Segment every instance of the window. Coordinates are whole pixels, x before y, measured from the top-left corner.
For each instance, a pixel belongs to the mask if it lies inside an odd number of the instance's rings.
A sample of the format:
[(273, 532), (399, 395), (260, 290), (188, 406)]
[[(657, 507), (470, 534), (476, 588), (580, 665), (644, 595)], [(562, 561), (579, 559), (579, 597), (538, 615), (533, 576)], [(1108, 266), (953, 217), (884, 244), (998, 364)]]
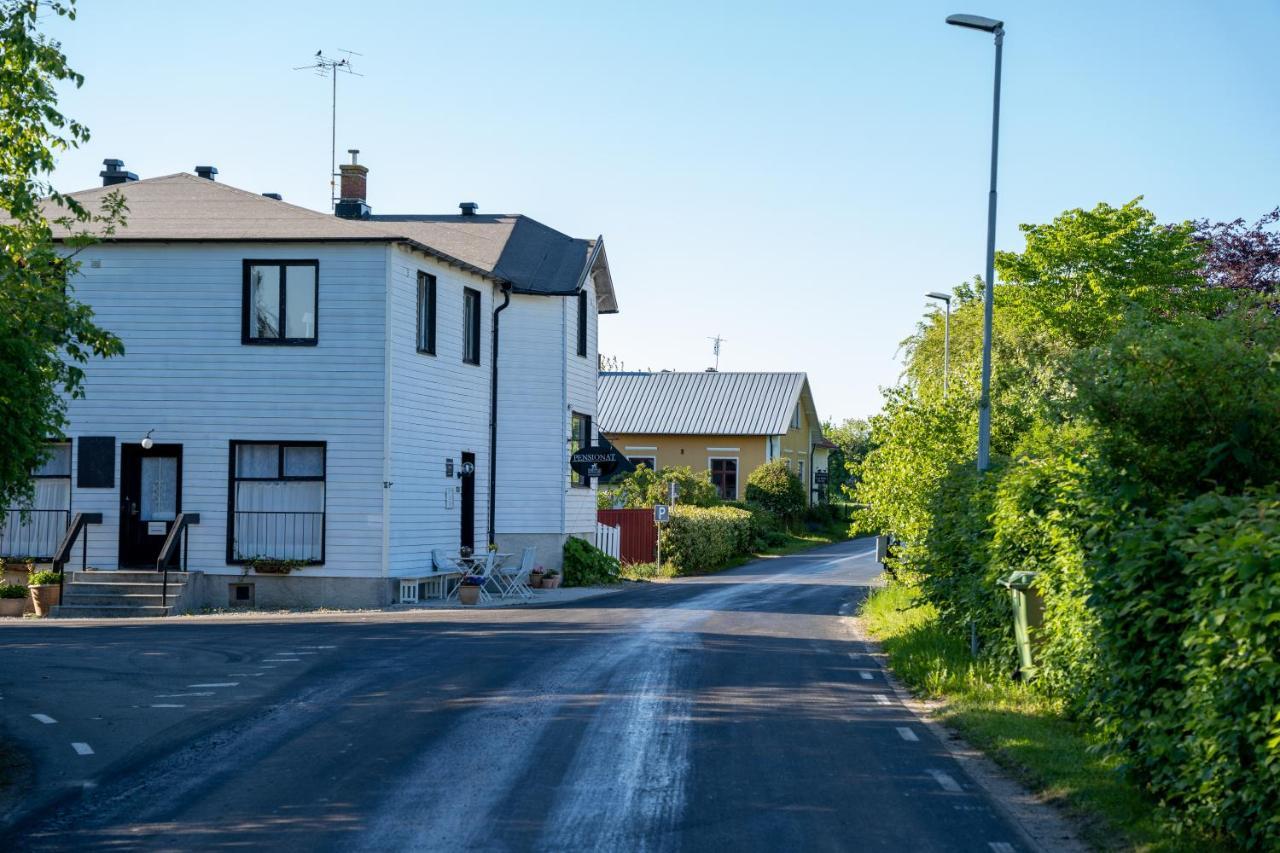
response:
[(797, 403), (794, 410), (790, 426), (793, 428), (799, 428), (801, 425), (801, 415), (800, 404)]
[(266, 443), (233, 441), (230, 450), (230, 473), (228, 543), (228, 563), (240, 563), (259, 558), (322, 563), (324, 559), (325, 527), (326, 449), (325, 443), (289, 442)]
[(656, 471), (656, 458), (651, 456), (631, 456), (627, 458), (634, 465), (638, 466), (642, 464), (651, 471)]
[(315, 345), (317, 338), (318, 289), (318, 261), (272, 261), (244, 260), (244, 273), (242, 313), (242, 344)]
[(578, 293), (577, 342), (577, 354), (581, 357), (586, 357), (588, 352), (588, 293), (584, 290)]
[(737, 480), (738, 458), (710, 458), (709, 463), (710, 478), (722, 500), (737, 500)]
[(419, 271), (417, 278), (417, 352), (434, 355), (436, 351), (436, 292), (437, 284), (435, 276)]
[[(573, 412), (571, 416), (570, 435), (568, 443), (568, 452), (569, 456), (590, 444), (591, 416)], [(570, 481), (573, 486), (589, 488), (591, 484), (589, 476), (577, 474), (570, 469)]]
[(464, 287), (464, 338), (463, 361), (470, 364), (480, 365), (480, 330), (481, 296), (479, 291)]
[(31, 473), (34, 498), (28, 505), (6, 509), (0, 519), (0, 554), (6, 557), (32, 557), (47, 559), (52, 557), (69, 523), (71, 494), (71, 447), (69, 443), (60, 442), (49, 445), (52, 455)]

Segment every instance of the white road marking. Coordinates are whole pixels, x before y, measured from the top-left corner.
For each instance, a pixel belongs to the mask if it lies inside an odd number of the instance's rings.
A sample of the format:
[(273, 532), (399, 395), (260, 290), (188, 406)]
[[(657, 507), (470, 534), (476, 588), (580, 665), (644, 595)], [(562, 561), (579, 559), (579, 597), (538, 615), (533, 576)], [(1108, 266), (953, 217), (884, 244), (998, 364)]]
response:
[(859, 670), (860, 677), (864, 680), (872, 680), (874, 676), (873, 672), (869, 670)]
[(889, 697), (883, 694), (874, 694), (874, 698), (877, 704), (882, 705), (890, 705), (891, 701)]
[(956, 793), (961, 793), (963, 790), (959, 783), (951, 776), (944, 771), (931, 769), (926, 771), (945, 791)]
[(918, 742), (919, 738), (910, 727), (897, 727), (896, 731), (904, 741), (913, 742)]
[(1007, 842), (989, 842), (989, 846), (994, 853), (1015, 853), (1015, 849), (1013, 845)]
[(239, 685), (239, 682), (219, 682), (215, 683), (200, 683), (187, 685), (190, 688), (215, 688), (234, 687)]
[(182, 708), (186, 706), (183, 704), (165, 703), (156, 703), (149, 706), (155, 708)]
[(300, 662), (300, 658), (273, 658), (271, 659), (265, 659), (264, 662), (267, 663)]
[(202, 692), (192, 692), (173, 694), (158, 694), (153, 698), (178, 698), (195, 697), (210, 696), (214, 695), (213, 691), (206, 691)]
[(94, 755), (94, 750), (87, 743), (81, 742), (72, 742), (71, 746), (80, 756)]
[(314, 651), (296, 651), (291, 654), (298, 655), (312, 655), (318, 653)]
[(52, 724), (57, 723), (55, 719), (43, 713), (36, 713), (29, 716), (44, 724)]
[(839, 607), (838, 611), (838, 615), (847, 616), (851, 613), (854, 606), (852, 602), (846, 602)]

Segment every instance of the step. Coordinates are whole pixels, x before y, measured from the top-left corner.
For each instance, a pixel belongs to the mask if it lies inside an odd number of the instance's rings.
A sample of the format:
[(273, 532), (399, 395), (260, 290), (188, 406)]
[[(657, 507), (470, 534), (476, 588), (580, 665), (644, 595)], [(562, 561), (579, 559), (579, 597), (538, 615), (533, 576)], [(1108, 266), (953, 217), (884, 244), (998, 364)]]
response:
[[(161, 594), (164, 590), (164, 585), (160, 583), (88, 583), (74, 582), (64, 584), (63, 591), (64, 596), (85, 595), (118, 595), (141, 594)], [(183, 584), (171, 582), (168, 586), (169, 595), (180, 594), (183, 590)]]
[[(163, 606), (165, 597), (159, 592), (137, 593), (87, 593), (79, 591), (72, 593), (69, 588), (64, 590), (63, 601), (64, 605), (77, 606), (113, 606), (117, 605), (140, 606)], [(174, 602), (175, 596), (171, 588), (168, 598), (170, 603)]]
[[(163, 582), (164, 573), (152, 571), (134, 570), (98, 570), (78, 571), (68, 572), (68, 578), (75, 582), (114, 583)], [(168, 575), (170, 584), (185, 581), (186, 573), (171, 571)]]
[(116, 618), (139, 617), (159, 617), (168, 615), (171, 608), (158, 606), (96, 605), (65, 604), (53, 608), (52, 616), (56, 618)]

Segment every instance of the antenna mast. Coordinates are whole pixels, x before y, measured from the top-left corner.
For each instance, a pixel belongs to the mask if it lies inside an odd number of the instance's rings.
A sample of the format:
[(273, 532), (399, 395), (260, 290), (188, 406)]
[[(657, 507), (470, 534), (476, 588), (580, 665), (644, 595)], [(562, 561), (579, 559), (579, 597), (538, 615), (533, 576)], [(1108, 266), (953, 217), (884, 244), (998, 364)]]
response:
[(345, 58), (337, 59), (324, 55), (321, 50), (316, 51), (311, 64), (297, 67), (292, 70), (312, 70), (318, 77), (331, 77), (331, 154), (330, 177), (331, 210), (335, 208), (338, 199), (336, 181), (337, 172), (336, 159), (336, 94), (338, 73), (342, 72), (356, 76), (364, 76), (353, 70), (350, 57), (363, 55), (350, 51), (339, 49), (341, 53), (347, 54)]
[(715, 358), (715, 369), (718, 373), (719, 367), (721, 344), (726, 341), (718, 334), (714, 337), (708, 337), (707, 340), (713, 341), (713, 350)]

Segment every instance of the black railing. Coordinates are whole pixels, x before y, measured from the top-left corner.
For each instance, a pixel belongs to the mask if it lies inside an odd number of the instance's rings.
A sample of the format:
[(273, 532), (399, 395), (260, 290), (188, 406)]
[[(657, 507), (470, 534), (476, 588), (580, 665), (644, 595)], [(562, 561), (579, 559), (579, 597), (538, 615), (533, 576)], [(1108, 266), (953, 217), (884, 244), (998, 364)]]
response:
[(246, 561), (260, 558), (322, 562), (324, 552), (324, 512), (235, 511), (234, 516), (234, 533), (232, 556), (235, 561)]
[(162, 605), (167, 608), (167, 580), (168, 572), (179, 542), (181, 542), (182, 563), (181, 570), (187, 572), (189, 547), (189, 526), (200, 524), (200, 515), (196, 513), (179, 513), (171, 527), (156, 559), (156, 570), (162, 572)]
[(24, 557), (34, 558), (38, 561), (47, 561), (52, 558), (60, 541), (66, 531), (70, 514), (69, 510), (47, 509), (9, 509), (4, 512), (3, 524), (0, 528), (0, 555), (11, 558)]
[(63, 591), (64, 581), (64, 566), (69, 561), (72, 550), (81, 532), (85, 532), (82, 541), (82, 569), (87, 568), (87, 546), (88, 540), (87, 525), (94, 524), (102, 524), (103, 517), (101, 513), (76, 513), (72, 518), (66, 529), (63, 537), (52, 557), (52, 570), (59, 575), (59, 602)]

